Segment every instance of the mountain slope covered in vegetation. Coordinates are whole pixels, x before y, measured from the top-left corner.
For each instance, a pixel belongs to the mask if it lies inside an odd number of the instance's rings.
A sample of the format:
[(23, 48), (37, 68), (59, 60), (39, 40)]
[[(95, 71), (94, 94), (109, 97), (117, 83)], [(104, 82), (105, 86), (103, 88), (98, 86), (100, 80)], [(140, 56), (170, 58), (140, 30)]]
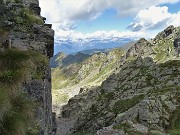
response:
[(80, 94), (75, 96), (68, 101), (68, 104), (63, 107), (62, 112), (62, 116), (59, 120), (66, 119), (73, 124), (66, 131), (67, 134), (81, 134), (88, 135), (86, 134), (103, 135), (126, 135), (124, 134), (133, 135), (146, 134), (150, 135), (155, 134), (167, 134), (176, 135), (180, 134), (179, 120), (180, 98), (180, 46), (180, 27), (170, 26), (161, 32), (152, 40), (148, 41), (143, 38), (136, 42), (121, 58), (116, 71), (112, 74), (104, 81), (103, 81), (101, 86), (93, 87), (82, 89)]

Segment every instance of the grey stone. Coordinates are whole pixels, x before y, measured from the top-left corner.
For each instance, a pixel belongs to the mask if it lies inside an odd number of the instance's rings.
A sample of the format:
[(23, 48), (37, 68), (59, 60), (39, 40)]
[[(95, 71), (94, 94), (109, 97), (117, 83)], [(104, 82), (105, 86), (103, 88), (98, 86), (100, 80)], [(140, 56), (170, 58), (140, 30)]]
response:
[[(38, 17), (43, 23), (43, 19), (40, 15), (40, 9), (38, 0), (23, 0), (19, 3), (16, 3), (10, 0), (9, 2), (0, 0), (0, 29), (4, 30), (0, 37), (0, 47), (2, 51), (2, 49), (15, 48), (19, 50), (30, 50), (35, 51), (47, 57), (47, 60), (53, 56), (54, 48), (54, 30), (51, 29), (50, 25), (41, 24), (35, 24), (35, 22), (31, 24), (20, 24), (22, 23), (17, 24), (16, 19), (20, 16), (19, 13), (22, 9), (32, 9), (34, 12), (34, 16)], [(29, 81), (23, 83), (22, 90), (27, 93), (28, 97), (34, 100), (39, 103), (37, 107), (36, 114), (36, 118), (39, 123), (40, 128), (39, 135), (49, 135), (53, 131), (55, 134), (56, 129), (55, 114), (52, 115), (52, 108), (51, 85), (51, 68), (47, 65), (42, 65), (42, 78), (36, 79), (29, 75)], [(34, 65), (38, 67), (40, 65)]]

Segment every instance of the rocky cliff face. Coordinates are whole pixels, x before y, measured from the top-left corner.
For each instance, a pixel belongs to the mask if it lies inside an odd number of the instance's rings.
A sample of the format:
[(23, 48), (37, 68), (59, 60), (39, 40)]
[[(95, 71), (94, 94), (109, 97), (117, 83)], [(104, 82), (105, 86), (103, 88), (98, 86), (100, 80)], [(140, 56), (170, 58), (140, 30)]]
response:
[(102, 85), (96, 88), (92, 88), (85, 92), (70, 99), (67, 105), (63, 107), (62, 117), (72, 120), (75, 124), (71, 127), (71, 131), (67, 134), (74, 132), (73, 134), (119, 135), (130, 135), (149, 134), (147, 135), (156, 134), (179, 134), (180, 126), (179, 121), (180, 117), (178, 116), (180, 108), (180, 68), (179, 47), (180, 31), (179, 27), (170, 26), (162, 32), (157, 35), (152, 41), (148, 41), (145, 39), (141, 39), (134, 44), (123, 57), (116, 74), (112, 75), (103, 82)]
[[(40, 16), (40, 9), (38, 0), (0, 0), (0, 53), (3, 56), (7, 55), (8, 56), (1, 60), (5, 62), (9, 61), (9, 64), (13, 67), (13, 60), (16, 55), (18, 59), (28, 56), (27, 59), (14, 63), (15, 64), (22, 63), (26, 67), (27, 71), (23, 76), (26, 76), (26, 79), (22, 78), (19, 84), (19, 88), (21, 93), (26, 93), (28, 97), (36, 103), (35, 111), (36, 117), (36, 130), (37, 130), (36, 134), (49, 135), (52, 131), (52, 112), (51, 107), (52, 109), (51, 96), (51, 70), (49, 66), (49, 59), (53, 56), (54, 40), (54, 32), (51, 28), (51, 24), (45, 24), (44, 22), (45, 18)], [(7, 68), (2, 68), (0, 78), (6, 73)], [(9, 52), (13, 52), (11, 57), (8, 57)], [(9, 82), (10, 87), (13, 82)], [(23, 56), (19, 56), (22, 52)], [(17, 134), (14, 131), (13, 134)], [(16, 80), (19, 78), (14, 78)], [(13, 54), (16, 54), (14, 57)], [(8, 58), (7, 61), (5, 58)], [(13, 76), (11, 77), (13, 80)], [(12, 73), (13, 74), (14, 68)], [(3, 129), (3, 123), (2, 126)]]

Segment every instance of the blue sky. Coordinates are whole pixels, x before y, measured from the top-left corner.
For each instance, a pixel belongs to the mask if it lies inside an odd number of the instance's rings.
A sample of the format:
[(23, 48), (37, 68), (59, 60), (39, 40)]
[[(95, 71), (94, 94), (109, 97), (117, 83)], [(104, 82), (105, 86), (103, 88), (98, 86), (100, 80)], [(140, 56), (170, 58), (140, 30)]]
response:
[[(78, 21), (76, 24), (76, 29), (74, 29), (83, 33), (90, 33), (98, 31), (104, 31), (102, 30), (109, 31), (114, 30), (123, 31), (127, 31), (127, 28), (130, 23), (133, 22), (134, 17), (133, 15), (122, 17), (118, 16), (117, 12), (116, 10), (111, 8), (112, 9), (107, 9), (102, 12), (102, 16), (101, 14), (98, 18), (91, 21), (87, 20)], [(168, 9), (169, 13), (173, 14), (174, 13), (176, 14), (179, 10), (180, 12), (180, 2), (172, 4), (161, 4), (157, 6), (161, 7), (165, 6), (169, 8)]]
[(76, 26), (76, 30), (79, 31), (81, 31), (83, 33), (90, 33), (98, 31), (108, 31), (115, 30), (122, 31), (126, 30), (127, 24), (130, 24), (131, 20), (132, 22), (132, 17), (125, 17), (121, 18), (117, 16), (117, 14), (116, 10), (112, 9), (105, 9), (107, 10), (103, 11), (102, 15), (96, 19), (91, 21), (85, 20), (86, 21), (81, 21), (77, 22)]
[(178, 13), (176, 12), (180, 11), (180, 2), (178, 2), (174, 4), (160, 4), (160, 6), (165, 6), (169, 7), (169, 12), (172, 13)]
[(125, 38), (142, 38), (140, 37), (150, 38), (170, 25), (180, 26), (180, 0), (133, 0), (123, 1), (125, 0), (39, 0), (42, 10), (41, 14), (47, 18), (47, 23), (52, 23), (55, 31), (55, 41), (61, 40), (62, 41), (71, 40), (75, 42), (82, 41), (87, 41), (93, 38), (106, 38), (109, 40), (114, 37)]

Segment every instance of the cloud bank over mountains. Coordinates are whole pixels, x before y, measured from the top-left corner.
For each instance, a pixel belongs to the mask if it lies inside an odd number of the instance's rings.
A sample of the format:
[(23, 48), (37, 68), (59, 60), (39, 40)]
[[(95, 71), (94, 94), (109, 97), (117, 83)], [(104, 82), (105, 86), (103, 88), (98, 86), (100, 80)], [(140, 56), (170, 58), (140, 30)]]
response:
[(80, 32), (78, 32), (74, 30), (65, 31), (61, 29), (55, 28), (54, 25), (54, 29), (56, 29), (55, 44), (55, 54), (59, 52), (60, 51), (67, 53), (73, 53), (79, 51), (90, 49), (95, 49), (93, 48), (100, 49), (105, 49), (118, 47), (124, 44), (127, 44), (128, 42), (137, 40), (141, 37), (154, 37), (154, 34), (149, 35), (151, 34), (144, 32), (120, 32), (116, 30), (110, 31), (98, 31), (91, 33), (84, 34)]
[(152, 37), (155, 35), (153, 34), (152, 34), (140, 31), (138, 32), (129, 32), (131, 31), (124, 32), (120, 32), (116, 30), (108, 31), (97, 31), (92, 33), (88, 33), (86, 34), (73, 30), (71, 30), (65, 31), (59, 28), (58, 29), (58, 25), (54, 25), (53, 28), (54, 30), (55, 28), (56, 34), (55, 39), (59, 40), (68, 41), (66, 40), (70, 41), (70, 40), (75, 42), (84, 40), (83, 41), (87, 42), (91, 40), (97, 39), (101, 41), (108, 40), (115, 40), (119, 38), (125, 38), (123, 39), (127, 38), (136, 40), (137, 39), (140, 37)]

